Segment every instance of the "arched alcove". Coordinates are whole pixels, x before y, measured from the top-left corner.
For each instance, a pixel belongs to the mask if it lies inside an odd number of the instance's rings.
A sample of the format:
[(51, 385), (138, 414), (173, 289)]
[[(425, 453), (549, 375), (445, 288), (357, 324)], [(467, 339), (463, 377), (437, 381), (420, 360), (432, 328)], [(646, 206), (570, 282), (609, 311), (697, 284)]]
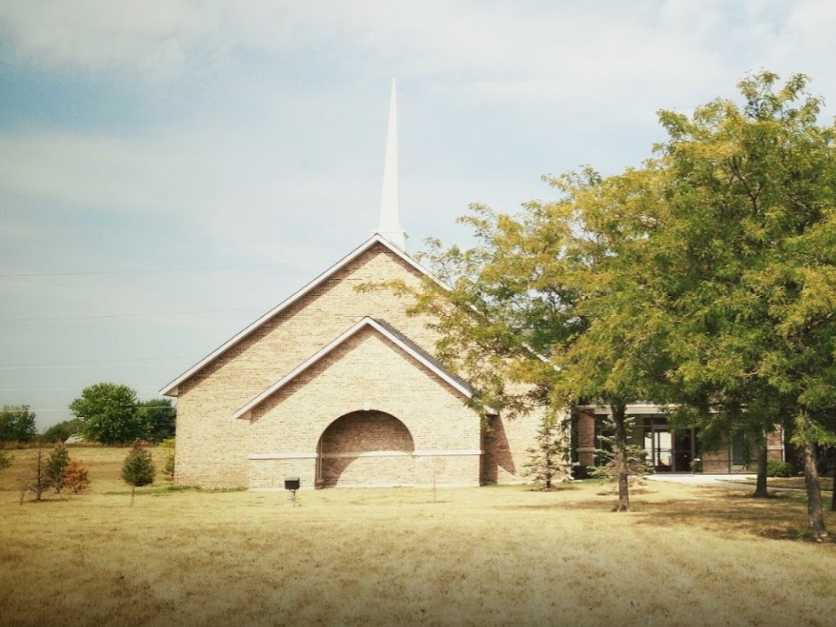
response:
[(317, 448), (317, 486), (322, 487), (347, 486), (375, 486), (408, 485), (414, 483), (414, 441), (407, 427), (395, 417), (382, 411), (367, 410), (351, 412), (336, 419), (322, 432)]

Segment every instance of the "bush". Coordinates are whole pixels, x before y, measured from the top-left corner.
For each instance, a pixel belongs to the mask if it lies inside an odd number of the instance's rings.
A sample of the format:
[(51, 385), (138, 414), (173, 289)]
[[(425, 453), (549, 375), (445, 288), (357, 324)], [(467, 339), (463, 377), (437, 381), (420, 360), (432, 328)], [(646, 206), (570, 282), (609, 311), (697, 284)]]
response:
[(767, 460), (767, 477), (789, 477), (793, 475), (792, 469), (792, 465), (786, 462), (777, 460)]
[(52, 485), (47, 473), (47, 465), (43, 457), (43, 453), (39, 448), (35, 463), (32, 469), (32, 474), (23, 478), (23, 482), (21, 488), (21, 503), (26, 492), (32, 492), (35, 496), (35, 500), (41, 501), (43, 493)]
[(0, 449), (0, 471), (3, 471), (11, 465), (12, 457), (7, 453), (4, 450)]
[(70, 409), (80, 420), (81, 433), (85, 439), (107, 444), (119, 444), (133, 441), (144, 436), (144, 424), (139, 412), (136, 392), (127, 386), (110, 383), (99, 383), (84, 388), (80, 397), (71, 402)]
[(80, 430), (81, 424), (80, 419), (76, 419), (66, 420), (58, 423), (46, 429), (41, 437), (42, 442), (65, 442), (71, 436), (77, 434)]
[(152, 483), (156, 472), (150, 452), (146, 449), (142, 442), (137, 441), (128, 455), (125, 460), (122, 469), (122, 477), (131, 487), (131, 506), (133, 504), (136, 487), (141, 487)]
[(0, 441), (11, 442), (29, 442), (33, 440), (37, 434), (35, 419), (36, 419), (35, 413), (31, 411), (28, 405), (13, 406), (11, 405), (4, 405), (0, 411)]
[(55, 490), (55, 492), (60, 494), (64, 486), (64, 480), (65, 472), (70, 462), (68, 450), (62, 443), (58, 443), (50, 454), (46, 463), (46, 476), (49, 483)]
[(169, 481), (173, 481), (175, 473), (175, 438), (167, 438), (161, 442), (160, 447), (166, 452), (165, 464), (163, 469), (163, 473)]
[(85, 491), (89, 486), (90, 482), (88, 478), (88, 469), (82, 464), (74, 460), (68, 464), (64, 472), (63, 479), (63, 483), (66, 488), (72, 491), (73, 494), (79, 494)]

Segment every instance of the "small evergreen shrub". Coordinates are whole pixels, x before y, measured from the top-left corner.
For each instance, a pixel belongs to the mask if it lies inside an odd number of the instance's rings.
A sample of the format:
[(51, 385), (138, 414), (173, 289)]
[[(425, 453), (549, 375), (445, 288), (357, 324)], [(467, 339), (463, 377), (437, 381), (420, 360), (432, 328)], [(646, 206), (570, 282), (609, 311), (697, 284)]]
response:
[(778, 460), (767, 460), (767, 477), (789, 477), (793, 476), (793, 472), (792, 465), (786, 462)]
[(167, 438), (160, 443), (161, 448), (166, 452), (165, 465), (164, 463), (163, 473), (169, 481), (173, 481), (175, 473), (175, 438)]
[(10, 467), (12, 461), (12, 457), (7, 453), (4, 450), (0, 449), (0, 472)]
[(122, 472), (122, 477), (131, 487), (131, 505), (133, 505), (136, 487), (141, 487), (153, 483), (156, 471), (151, 455), (142, 442), (137, 441), (123, 463)]
[(546, 417), (541, 424), (536, 437), (536, 446), (528, 449), (529, 460), (524, 465), (523, 475), (532, 478), (535, 484), (544, 490), (551, 490), (556, 479), (564, 479), (569, 474), (568, 461), (568, 451), (564, 445), (558, 424), (551, 417)]
[(49, 483), (56, 493), (60, 494), (64, 487), (64, 474), (70, 462), (69, 453), (63, 443), (58, 443), (52, 451), (49, 456), (46, 463), (46, 475)]
[(76, 460), (71, 460), (64, 472), (63, 480), (64, 486), (74, 494), (80, 494), (88, 489), (90, 482), (88, 476), (88, 468)]
[(47, 464), (43, 457), (43, 452), (39, 448), (35, 463), (28, 477), (24, 477), (21, 489), (21, 504), (22, 504), (25, 492), (30, 492), (35, 495), (35, 500), (41, 501), (43, 494), (51, 485), (47, 472)]

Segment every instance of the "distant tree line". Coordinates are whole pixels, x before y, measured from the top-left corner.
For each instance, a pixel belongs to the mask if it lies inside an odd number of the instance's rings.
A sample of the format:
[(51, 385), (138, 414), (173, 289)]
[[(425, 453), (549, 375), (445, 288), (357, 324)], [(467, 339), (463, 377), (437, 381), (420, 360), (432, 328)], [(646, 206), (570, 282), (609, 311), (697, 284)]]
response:
[(153, 399), (146, 401), (140, 401), (135, 391), (126, 385), (104, 382), (85, 387), (79, 397), (69, 405), (78, 422), (79, 432), (85, 439), (109, 445), (131, 443), (138, 439), (157, 443), (175, 435), (176, 411), (169, 399)]
[(108, 445), (132, 443), (137, 440), (158, 443), (175, 435), (176, 419), (176, 409), (169, 399), (160, 398), (141, 401), (135, 391), (128, 386), (109, 382), (102, 382), (84, 388), (80, 396), (69, 405), (74, 417), (51, 426), (39, 435), (36, 426), (36, 415), (28, 405), (4, 406), (0, 412), (0, 442), (30, 443), (35, 441), (52, 442), (64, 442), (72, 435), (79, 435), (88, 441)]
[(13, 405), (4, 405), (0, 411), (0, 441), (7, 442), (27, 442), (33, 440), (37, 435), (37, 430), (35, 420), (36, 416), (27, 405), (11, 406)]

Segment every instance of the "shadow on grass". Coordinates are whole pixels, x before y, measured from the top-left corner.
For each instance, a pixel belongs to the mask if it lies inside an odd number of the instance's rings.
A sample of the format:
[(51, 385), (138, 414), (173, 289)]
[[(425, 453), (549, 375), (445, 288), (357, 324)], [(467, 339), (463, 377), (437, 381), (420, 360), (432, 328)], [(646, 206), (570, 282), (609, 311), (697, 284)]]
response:
[[(689, 499), (672, 499), (654, 502), (643, 502), (638, 512), (643, 516), (635, 524), (665, 528), (678, 527), (697, 527), (719, 533), (737, 533), (778, 540), (813, 540), (806, 526), (806, 509), (803, 501), (790, 495), (774, 495), (768, 499), (754, 499), (747, 495), (714, 491), (705, 498)], [(831, 529), (836, 525), (836, 516), (825, 511), (826, 520)], [(836, 538), (831, 534), (829, 544), (836, 544)]]
[[(162, 485), (164, 486), (153, 486), (149, 488), (136, 488), (135, 496), (164, 496), (184, 492), (197, 492), (210, 494), (217, 493), (224, 493), (245, 491), (247, 488), (217, 488), (209, 489), (191, 486)], [(106, 496), (127, 496), (131, 495), (131, 489), (111, 491), (101, 492)]]

